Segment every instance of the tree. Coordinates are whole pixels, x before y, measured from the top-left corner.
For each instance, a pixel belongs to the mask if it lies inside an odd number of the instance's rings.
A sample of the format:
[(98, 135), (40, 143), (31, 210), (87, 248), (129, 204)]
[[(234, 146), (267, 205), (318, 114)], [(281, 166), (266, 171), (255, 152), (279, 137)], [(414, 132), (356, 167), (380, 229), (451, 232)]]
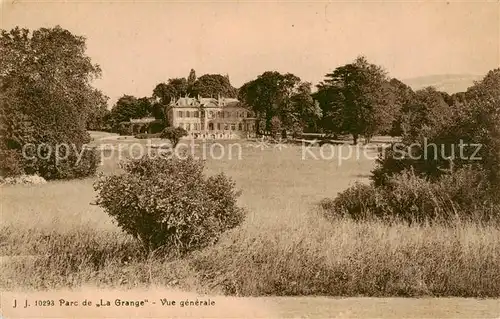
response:
[(360, 135), (365, 136), (368, 140), (375, 134), (389, 130), (394, 119), (394, 115), (391, 109), (388, 81), (385, 71), (380, 67), (376, 65), (368, 63), (365, 57), (358, 57), (354, 62), (337, 68), (333, 72), (326, 75), (326, 79), (317, 88), (328, 92), (321, 92), (320, 97), (328, 99), (323, 101), (323, 106), (327, 106), (326, 116), (336, 116), (333, 120), (335, 123), (340, 125), (339, 131), (352, 134), (355, 145)]
[(394, 120), (388, 133), (392, 136), (400, 136), (403, 134), (401, 126), (403, 112), (402, 111), (415, 101), (415, 92), (407, 85), (395, 78), (394, 78), (389, 81), (390, 88), (390, 100), (394, 107), (393, 108)]
[(377, 185), (383, 185), (393, 175), (409, 169), (426, 178), (437, 179), (444, 175), (451, 174), (462, 168), (471, 168), (483, 174), (489, 178), (489, 183), (496, 191), (500, 190), (500, 70), (493, 70), (488, 73), (482, 81), (477, 83), (462, 94), (452, 96), (454, 104), (450, 106), (446, 100), (447, 96), (431, 87), (416, 92), (415, 101), (403, 110), (403, 129), (401, 153), (394, 157), (393, 151), (386, 152), (380, 156), (373, 178)]
[[(93, 88), (91, 84), (94, 79), (100, 76), (101, 71), (98, 65), (92, 63), (90, 58), (85, 54), (85, 37), (72, 35), (69, 31), (57, 26), (53, 28), (42, 28), (31, 32), (17, 27), (9, 31), (2, 30), (0, 41), (0, 89), (2, 93), (0, 98), (1, 110), (0, 117), (1, 142), (0, 148), (9, 153), (21, 154), (23, 147), (30, 143), (47, 145), (44, 154), (26, 154), (30, 156), (18, 157), (18, 163), (26, 174), (39, 174), (47, 179), (80, 177), (94, 174), (96, 166), (96, 154), (90, 150), (83, 149), (85, 143), (89, 141), (90, 137), (86, 130), (87, 120), (96, 107), (101, 104), (104, 98), (100, 92)], [(54, 150), (56, 145), (68, 144), (72, 147), (66, 160), (60, 160)], [(81, 151), (84, 156), (82, 161), (76, 164), (76, 154)]]
[(276, 138), (277, 134), (279, 134), (282, 128), (282, 124), (280, 119), (276, 116), (274, 116), (271, 120), (270, 124), (270, 128), (271, 134), (273, 138)]
[(314, 100), (316, 101), (321, 111), (322, 115), (318, 122), (318, 125), (322, 131), (335, 136), (339, 134), (343, 133), (342, 122), (343, 98), (340, 88), (332, 87), (322, 82), (317, 87), (317, 91), (313, 95)]
[(152, 99), (151, 104), (150, 115), (156, 119), (161, 120), (164, 125), (167, 125), (168, 121), (167, 120), (167, 113), (168, 105), (166, 106)]
[(168, 123), (167, 115), (170, 107), (171, 102), (180, 97), (188, 94), (190, 86), (185, 78), (172, 78), (167, 81), (167, 83), (160, 83), (154, 88), (152, 96), (154, 100), (152, 104), (151, 110), (151, 114), (157, 119), (161, 119), (164, 123), (165, 127)]
[(186, 95), (188, 92), (188, 81), (184, 78), (172, 78), (167, 81), (167, 83), (161, 83), (157, 85), (153, 91), (153, 97), (159, 99), (161, 105), (168, 105), (171, 101), (182, 96)]
[(142, 118), (150, 114), (151, 108), (151, 103), (147, 97), (144, 97), (139, 99), (133, 96), (129, 95), (124, 95), (118, 99), (118, 100), (111, 110), (110, 117), (110, 124), (116, 129), (120, 123), (130, 121), (130, 119)]
[(189, 93), (191, 91), (193, 86), (197, 79), (195, 70), (193, 69), (191, 69), (187, 80), (187, 88)]
[(288, 129), (297, 130), (309, 129), (310, 131), (317, 132), (318, 128), (318, 122), (322, 115), (322, 111), (318, 102), (313, 99), (311, 88), (311, 83), (307, 82), (301, 82), (291, 97), (291, 108), (289, 113), (287, 114), (289, 119), (287, 126)]
[(258, 78), (246, 83), (239, 89), (239, 98), (242, 102), (250, 107), (260, 120), (264, 122), (265, 127), (260, 127), (259, 130), (271, 131), (271, 122), (274, 117), (278, 118), (282, 126), (285, 130), (289, 130), (298, 125), (303, 127), (314, 122), (314, 119), (320, 116), (320, 110), (318, 106), (312, 98), (311, 93), (310, 83), (305, 82), (301, 82), (300, 78), (290, 73), (284, 74), (268, 71), (257, 77)]
[(166, 127), (168, 128), (165, 128), (161, 135), (162, 138), (165, 138), (170, 140), (173, 146), (173, 148), (175, 148), (180, 140), (183, 136), (187, 136), (187, 131), (184, 129), (180, 127), (175, 128), (171, 127)]
[(232, 86), (227, 78), (219, 74), (205, 74), (196, 80), (192, 86), (190, 94), (194, 96), (199, 95), (203, 97), (215, 97), (215, 98), (219, 96), (232, 98), (236, 97), (236, 89)]
[(454, 110), (445, 100), (444, 96), (438, 91), (431, 87), (417, 91), (410, 102), (403, 106), (401, 113), (401, 127), (403, 139), (413, 142), (424, 136), (429, 137), (435, 135), (438, 130), (449, 124), (452, 119)]
[(476, 143), (483, 145), (482, 151), (479, 155), (482, 159), (481, 161), (482, 169), (486, 171), (495, 193), (497, 199), (500, 192), (500, 67), (488, 72), (482, 81), (476, 83), (465, 92), (467, 112), (462, 116), (467, 125), (463, 125), (466, 129), (467, 133), (475, 136)]
[(109, 98), (102, 96), (100, 100), (98, 100), (98, 104), (94, 105), (89, 112), (86, 123), (86, 128), (89, 130), (108, 130), (107, 123), (109, 120), (111, 112), (108, 109), (107, 100)]

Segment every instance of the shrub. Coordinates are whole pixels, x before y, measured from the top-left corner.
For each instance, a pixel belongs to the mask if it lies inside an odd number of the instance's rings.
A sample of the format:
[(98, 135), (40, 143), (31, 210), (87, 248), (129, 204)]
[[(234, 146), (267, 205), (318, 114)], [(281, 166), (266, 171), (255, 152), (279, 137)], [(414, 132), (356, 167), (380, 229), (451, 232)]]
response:
[(320, 204), (322, 208), (326, 211), (333, 217), (348, 217), (356, 220), (365, 219), (372, 217), (382, 217), (383, 210), (380, 209), (380, 204), (383, 199), (380, 193), (371, 185), (363, 184), (358, 182), (353, 186), (342, 192), (333, 200), (327, 199), (323, 199)]
[(117, 131), (119, 135), (124, 135), (128, 136), (133, 135), (133, 133), (132, 128), (128, 125), (119, 125)]
[(178, 143), (180, 139), (188, 134), (186, 130), (180, 127), (175, 128), (171, 127), (166, 127), (163, 131), (160, 136), (161, 138), (165, 138), (170, 140), (174, 148)]
[(21, 160), (20, 155), (16, 150), (4, 150), (0, 149), (0, 176), (5, 177), (10, 177), (22, 175), (24, 171)]
[(413, 171), (404, 171), (400, 174), (396, 174), (390, 177), (384, 186), (367, 185), (359, 183), (341, 193), (332, 201), (323, 201), (321, 205), (328, 217), (345, 216), (357, 220), (368, 219), (372, 218), (390, 220), (400, 220), (410, 223), (420, 223), (431, 222), (448, 223), (452, 221), (496, 222), (500, 221), (500, 206), (498, 200), (490, 196), (491, 192), (491, 186), (488, 182), (484, 173), (468, 168), (463, 168), (451, 174), (443, 176), (436, 181), (432, 181), (427, 178), (416, 176)]
[[(45, 137), (44, 140), (38, 140), (33, 136), (27, 137), (31, 140), (14, 143), (16, 131), (12, 130), (7, 136), (3, 136), (4, 140), (0, 148), (0, 176), (7, 177), (12, 177), (19, 176), (23, 174), (32, 175), (38, 175), (48, 180), (57, 179), (66, 179), (87, 177), (95, 174), (100, 161), (99, 154), (95, 149), (87, 148), (83, 142), (87, 142), (86, 135), (75, 137), (75, 142), (65, 141), (58, 142), (58, 137)], [(55, 153), (59, 149), (59, 154)]]
[(15, 184), (34, 185), (41, 184), (45, 184), (47, 183), (45, 179), (39, 176), (35, 175), (21, 175), (14, 177), (0, 178), (0, 185), (3, 184), (11, 184), (11, 185)]
[(149, 127), (150, 131), (154, 134), (156, 133), (160, 133), (165, 129), (165, 125), (162, 123), (151, 123)]
[(26, 148), (26, 157), (22, 158), (24, 173), (31, 175), (38, 175), (48, 180), (82, 178), (94, 175), (100, 162), (99, 152), (93, 148), (89, 148), (83, 145), (79, 147), (75, 145), (71, 145), (66, 149), (60, 147), (60, 153), (56, 155), (56, 144), (46, 144), (47, 148), (41, 148), (39, 154), (35, 154), (34, 149)]
[(107, 213), (117, 221), (119, 227), (140, 240), (146, 250), (150, 252), (162, 247), (177, 255), (182, 255), (190, 251), (202, 248), (217, 241), (222, 233), (239, 225), (244, 220), (244, 210), (237, 206), (236, 200), (240, 193), (234, 190), (234, 182), (222, 174), (206, 177), (203, 173), (204, 163), (189, 157), (181, 159), (175, 157), (166, 159), (158, 157), (127, 161), (123, 163), (124, 175), (101, 177), (94, 186), (98, 194), (97, 204), (103, 207)]
[[(383, 191), (386, 205), (383, 207), (387, 215), (395, 216), (409, 222), (421, 222), (432, 221), (448, 222), (452, 220), (465, 220), (484, 221), (490, 217), (485, 209), (489, 208), (485, 182), (482, 183), (484, 176), (472, 170), (463, 169), (452, 174), (444, 176), (435, 182), (431, 182), (427, 179), (415, 176), (412, 172), (405, 171), (389, 180), (389, 185)], [(475, 185), (474, 190), (470, 189), (471, 183)]]
[(78, 153), (74, 152), (70, 153), (67, 159), (59, 164), (59, 166), (55, 175), (57, 179), (62, 179), (83, 178), (95, 175), (95, 174), (100, 163), (100, 158), (99, 153), (95, 148), (90, 148), (82, 147), (82, 149), (78, 150)]

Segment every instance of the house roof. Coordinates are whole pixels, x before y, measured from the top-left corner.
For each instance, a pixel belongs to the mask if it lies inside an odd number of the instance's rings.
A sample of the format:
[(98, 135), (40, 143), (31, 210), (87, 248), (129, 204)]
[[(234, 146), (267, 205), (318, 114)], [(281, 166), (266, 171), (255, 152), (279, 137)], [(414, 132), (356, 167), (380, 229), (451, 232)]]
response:
[(198, 106), (198, 103), (197, 99), (190, 97), (181, 97), (173, 103), (174, 105), (179, 107), (188, 106)]
[(151, 117), (147, 117), (143, 118), (135, 119), (130, 119), (130, 123), (135, 124), (145, 124), (154, 122), (159, 121), (155, 118)]
[(210, 98), (200, 97), (196, 98), (192, 97), (181, 97), (171, 104), (174, 107), (200, 107), (200, 106), (208, 108), (212, 107), (216, 108), (221, 107), (235, 107), (239, 106), (240, 102), (238, 99), (232, 98), (226, 98), (222, 97), (218, 98)]
[(235, 107), (240, 105), (240, 101), (238, 99), (232, 98), (223, 98), (222, 100), (223, 106), (230, 107)]

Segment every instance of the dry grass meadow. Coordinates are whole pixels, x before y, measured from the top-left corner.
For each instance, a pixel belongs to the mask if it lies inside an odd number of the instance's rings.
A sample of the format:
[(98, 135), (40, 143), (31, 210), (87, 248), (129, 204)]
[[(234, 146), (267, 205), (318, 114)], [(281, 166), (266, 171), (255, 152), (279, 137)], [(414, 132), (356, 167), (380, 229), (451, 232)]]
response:
[[(322, 198), (334, 196), (357, 180), (366, 180), (374, 162), (366, 159), (343, 161), (340, 166), (337, 160), (302, 160), (300, 146), (289, 146), (281, 150), (271, 147), (263, 150), (253, 147), (242, 147), (242, 159), (207, 159), (207, 174), (223, 171), (234, 179), (242, 193), (240, 204), (248, 209), (249, 213), (243, 225), (226, 234), (218, 244), (181, 260), (163, 260), (157, 256), (141, 256), (137, 242), (119, 230), (100, 208), (89, 204), (94, 200), (93, 179), (51, 182), (45, 185), (2, 187), (2, 217), (0, 221), (0, 253), (1, 257), (0, 286), (2, 290), (34, 289), (39, 290), (71, 288), (86, 286), (115, 289), (162, 287), (216, 294), (228, 294), (240, 296), (298, 296), (302, 295), (394, 297), (408, 296), (489, 297), (497, 298), (500, 294), (500, 227), (461, 223), (452, 227), (392, 225), (375, 222), (357, 222), (342, 220), (332, 223), (324, 221), (317, 204)], [(119, 172), (114, 158), (105, 161), (101, 167), (103, 173)]]

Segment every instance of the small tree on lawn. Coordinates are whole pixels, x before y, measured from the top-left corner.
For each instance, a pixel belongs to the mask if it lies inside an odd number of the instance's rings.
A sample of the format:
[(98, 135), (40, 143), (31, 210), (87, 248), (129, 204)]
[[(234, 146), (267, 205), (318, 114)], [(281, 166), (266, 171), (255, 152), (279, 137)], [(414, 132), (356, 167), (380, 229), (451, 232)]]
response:
[(170, 140), (174, 148), (175, 148), (182, 137), (187, 136), (187, 134), (188, 134), (186, 130), (180, 127), (175, 128), (171, 127), (166, 127), (168, 128), (165, 128), (161, 135), (162, 138), (165, 138)]

